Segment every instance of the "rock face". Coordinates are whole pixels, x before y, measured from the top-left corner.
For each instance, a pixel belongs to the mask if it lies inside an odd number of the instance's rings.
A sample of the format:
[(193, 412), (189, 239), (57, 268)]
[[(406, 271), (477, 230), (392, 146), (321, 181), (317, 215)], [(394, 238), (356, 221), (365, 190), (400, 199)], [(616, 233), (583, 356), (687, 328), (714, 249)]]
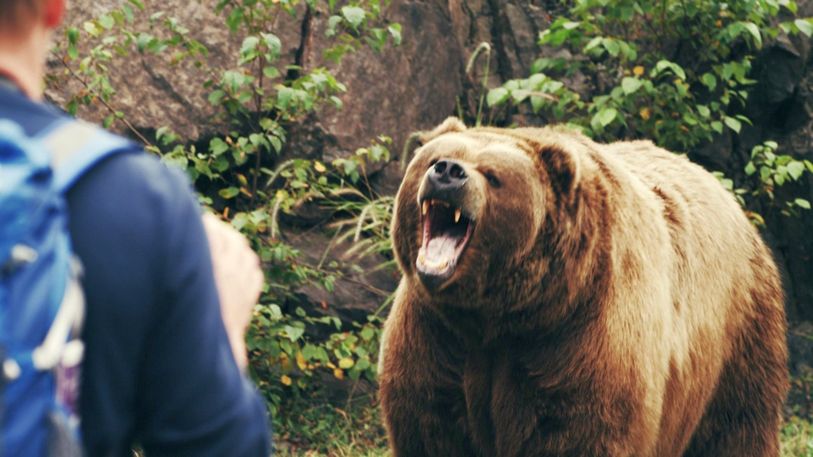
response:
[[(813, 160), (813, 68), (811, 64), (811, 40), (800, 37), (780, 39), (766, 48), (756, 63), (756, 78), (761, 82), (753, 92), (747, 114), (754, 122), (754, 126), (747, 129), (732, 146), (729, 159), (723, 168), (735, 172), (742, 170), (753, 146), (765, 140), (775, 140), (780, 144), (779, 153), (788, 154), (799, 159)], [(767, 224), (771, 231), (766, 235), (772, 242), (776, 254), (783, 263), (789, 315), (792, 320), (813, 319), (813, 239), (810, 235), (813, 224), (813, 214), (809, 211), (802, 211), (800, 217), (787, 217), (780, 215), (774, 210), (765, 209)], [(807, 173), (805, 182), (782, 189), (782, 194), (793, 194), (813, 201), (813, 180)]]
[[(403, 45), (397, 48), (385, 47), (379, 54), (365, 47), (332, 68), (338, 80), (347, 85), (343, 110), (324, 110), (290, 129), (289, 152), (328, 159), (347, 155), (381, 134), (392, 136), (396, 153), (412, 131), (429, 127), (461, 109), (474, 113), (481, 91), (483, 61), (479, 61), (471, 75), (464, 72), (470, 54), (482, 41), (492, 45), (489, 79), (490, 88), (506, 80), (527, 76), (533, 61), (543, 52), (536, 44), (536, 36), (561, 12), (561, 3), (548, 0), (393, 0), (384, 13), (384, 19), (402, 24)], [(770, 138), (780, 143), (780, 152), (813, 160), (813, 72), (810, 40), (798, 38), (777, 40), (765, 48), (754, 67), (761, 85), (754, 90), (748, 112), (755, 124), (736, 139), (726, 135), (693, 153), (694, 158), (739, 179), (752, 146)], [(133, 55), (126, 59), (116, 59), (111, 66), (111, 83), (118, 92), (113, 103), (135, 127), (147, 132), (166, 125), (190, 139), (205, 137), (226, 130), (213, 116), (203, 84), (212, 75), (199, 71), (191, 62), (171, 65), (153, 56)], [(813, 269), (810, 265), (813, 252), (813, 212), (805, 211), (800, 218), (788, 218), (766, 208), (764, 212), (771, 232), (767, 233), (783, 270), (788, 299), (788, 314), (794, 319), (813, 319)], [(156, 1), (145, 1), (149, 12), (161, 10), (174, 17), (191, 30), (191, 35), (209, 48), (208, 64), (215, 70), (233, 68), (243, 37), (229, 33), (222, 18), (213, 10), (217, 0), (182, 1), (176, 0)], [(320, 7), (308, 12), (302, 2), (296, 15), (280, 15), (268, 29), (282, 39), (282, 64), (299, 64), (307, 69), (325, 65), (321, 52), (325, 48), (328, 13)], [(68, 23), (81, 28), (84, 21), (126, 2), (126, 0), (73, 0)], [(393, 192), (400, 178), (397, 166), (389, 166), (377, 177), (382, 189)], [(47, 95), (59, 104), (79, 86), (73, 80), (50, 88)], [(98, 121), (108, 114), (103, 107), (79, 112), (84, 117)], [(813, 201), (813, 182), (807, 181), (793, 190)], [(800, 15), (810, 15), (813, 2), (800, 2)], [(146, 14), (137, 20), (137, 30), (150, 30)]]
[[(210, 76), (197, 70), (191, 61), (172, 66), (162, 59), (152, 55), (133, 52), (125, 58), (115, 58), (110, 68), (110, 81), (116, 92), (112, 106), (123, 111), (127, 119), (138, 129), (148, 131), (167, 125), (186, 138), (195, 138), (221, 130), (222, 126), (212, 124), (213, 111), (206, 100), (207, 92), (202, 85)], [(166, 11), (168, 16), (177, 17), (181, 23), (194, 32), (193, 36), (209, 48), (210, 54), (207, 59), (214, 70), (229, 68), (234, 65), (242, 37), (231, 37), (222, 20), (214, 11), (216, 1), (200, 2), (186, 2), (173, 0), (165, 2), (145, 2), (147, 9), (144, 13), (136, 15), (134, 30), (157, 33), (156, 28), (150, 27), (149, 16), (154, 11)], [(99, 1), (76, 1), (71, 3), (66, 24), (81, 29), (84, 22), (125, 4), (127, 0), (103, 0)], [(75, 92), (79, 87), (75, 79), (67, 78), (65, 84), (50, 88), (45, 94), (57, 103), (63, 102), (68, 94)], [(102, 106), (94, 105), (92, 109), (80, 110), (79, 115), (97, 122), (109, 114)], [(59, 62), (50, 62), (51, 68), (59, 68)]]

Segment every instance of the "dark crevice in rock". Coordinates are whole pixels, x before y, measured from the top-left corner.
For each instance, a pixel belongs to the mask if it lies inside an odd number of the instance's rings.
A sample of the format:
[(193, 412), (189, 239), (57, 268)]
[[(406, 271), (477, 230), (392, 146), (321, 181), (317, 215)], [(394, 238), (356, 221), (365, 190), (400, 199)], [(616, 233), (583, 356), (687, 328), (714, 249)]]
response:
[(477, 36), (477, 16), (466, 1), (462, 1), (461, 4), (461, 8), (469, 19), (469, 25), (466, 39), (466, 43), (462, 43), (463, 45), (474, 42)]
[(488, 3), (492, 19), (491, 26), (491, 31), (493, 48), (493, 53), (496, 57), (497, 63), (497, 73), (503, 81), (510, 80), (513, 76), (513, 70), (508, 55), (508, 49), (504, 41), (502, 32), (510, 29), (509, 23), (502, 13), (500, 6), (501, 2), (498, 0), (488, 0)]
[(305, 10), (305, 14), (301, 23), (300, 36), (300, 43), (295, 53), (294, 67), (288, 70), (286, 77), (289, 81), (299, 78), (302, 70), (305, 70), (308, 62), (310, 50), (312, 46), (313, 36), (313, 9), (308, 5)]

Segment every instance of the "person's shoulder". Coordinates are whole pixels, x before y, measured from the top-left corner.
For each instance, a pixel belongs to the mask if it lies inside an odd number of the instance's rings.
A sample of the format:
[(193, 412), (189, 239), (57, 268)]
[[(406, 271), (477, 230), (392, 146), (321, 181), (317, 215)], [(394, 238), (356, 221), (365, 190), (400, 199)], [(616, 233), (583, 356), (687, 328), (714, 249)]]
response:
[[(124, 204), (123, 212), (133, 214), (132, 209), (143, 208), (152, 213), (162, 210), (171, 210), (173, 206), (186, 202), (193, 196), (189, 181), (181, 171), (170, 167), (160, 161), (158, 157), (141, 150), (113, 154), (102, 161), (81, 177), (69, 192), (69, 196), (73, 194), (87, 195), (98, 203), (100, 199), (113, 205)], [(131, 211), (125, 209), (130, 207)]]
[(125, 269), (107, 272), (117, 278), (113, 282), (123, 282), (127, 275), (124, 271), (134, 272), (157, 279), (146, 284), (165, 284), (163, 277), (169, 261), (175, 261), (179, 251), (176, 246), (193, 221), (200, 219), (200, 209), (187, 179), (179, 172), (168, 168), (156, 157), (144, 152), (122, 152), (106, 158), (81, 177), (67, 192), (71, 234), (77, 254), (89, 265), (109, 265), (111, 257), (131, 259)]
[(37, 136), (55, 124), (70, 119), (67, 114), (52, 105), (32, 100), (17, 90), (5, 84), (0, 84), (0, 119), (7, 119), (19, 124), (28, 136)]

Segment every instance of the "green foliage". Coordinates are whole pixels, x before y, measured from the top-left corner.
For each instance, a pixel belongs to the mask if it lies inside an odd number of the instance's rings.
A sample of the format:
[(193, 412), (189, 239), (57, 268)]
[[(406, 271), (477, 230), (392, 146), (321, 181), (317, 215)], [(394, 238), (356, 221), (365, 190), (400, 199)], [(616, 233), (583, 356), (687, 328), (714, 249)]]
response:
[[(728, 2), (701, 0), (665, 0), (660, 2), (588, 0), (577, 0), (571, 3), (570, 17), (557, 19), (539, 37), (539, 45), (564, 51), (534, 62), (530, 78), (509, 81), (488, 91), (487, 101), (492, 110), (527, 110), (551, 122), (565, 122), (596, 139), (606, 141), (627, 138), (649, 138), (665, 148), (678, 152), (687, 152), (728, 130), (736, 136), (752, 121), (742, 113), (754, 80), (749, 77), (752, 62), (765, 41), (783, 33), (800, 33), (810, 36), (813, 29), (810, 19), (796, 18), (797, 4), (789, 0), (739, 0)], [(758, 153), (749, 167), (773, 170), (753, 193), (740, 192), (737, 197), (744, 203), (743, 194), (773, 197), (773, 188), (798, 179), (805, 167), (785, 155), (777, 164), (767, 162), (769, 156)], [(809, 206), (805, 200), (797, 199), (787, 203), (783, 211), (792, 214)], [(780, 14), (794, 19), (779, 24)]]
[(745, 168), (746, 175), (753, 177), (754, 185), (753, 195), (766, 197), (770, 203), (781, 206), (781, 211), (785, 216), (797, 215), (799, 209), (810, 210), (812, 206), (808, 200), (801, 198), (793, 198), (792, 200), (778, 201), (775, 191), (777, 187), (782, 187), (785, 183), (799, 181), (805, 173), (813, 173), (813, 164), (808, 160), (799, 161), (788, 155), (776, 155), (778, 144), (772, 141), (767, 141), (760, 145), (755, 146), (752, 151), (750, 160)]
[(813, 424), (806, 420), (794, 416), (789, 419), (781, 431), (781, 457), (813, 457)]
[[(770, 21), (779, 11), (779, 3), (768, 0), (743, 0), (725, 3), (705, 1), (666, 1), (660, 2), (577, 0), (571, 10), (572, 19), (560, 18), (539, 36), (540, 45), (567, 49), (573, 56), (538, 59), (533, 66), (533, 75), (525, 80), (510, 81), (489, 96), (490, 105), (530, 103), (532, 111), (556, 121), (565, 121), (582, 126), (586, 133), (600, 139), (639, 137), (656, 138), (665, 147), (678, 151), (686, 151), (728, 128), (738, 133), (750, 120), (742, 116), (728, 114), (743, 107), (748, 95), (747, 88), (756, 82), (748, 78), (751, 63), (765, 36), (775, 36), (779, 30), (771, 26)], [(589, 94), (568, 88), (567, 82), (575, 74), (584, 75), (590, 85)], [(785, 2), (785, 8), (796, 8), (789, 2)]]
[(276, 455), (284, 457), (302, 456), (311, 457), (325, 456), (338, 457), (386, 457), (391, 455), (387, 446), (386, 439), (378, 409), (368, 396), (359, 395), (341, 407), (332, 406), (321, 398), (295, 401), (289, 410), (282, 412), (279, 421), (286, 432), (280, 435), (276, 445)]
[[(280, 15), (294, 17), (300, 10), (326, 7), (330, 14), (327, 34), (333, 44), (325, 53), (326, 62), (334, 62), (364, 45), (377, 49), (402, 42), (400, 25), (383, 21), (381, 12), (387, 3), (380, 0), (351, 1), (347, 3), (286, 0), (219, 1), (215, 10), (223, 15), (226, 28), (244, 38), (231, 68), (215, 68), (207, 61), (208, 49), (190, 35), (181, 22), (161, 12), (148, 12), (140, 1), (131, 0), (118, 9), (66, 31), (66, 37), (54, 51), (64, 69), (62, 76), (80, 87), (66, 103), (66, 109), (74, 114), (83, 106), (109, 111), (105, 126), (120, 122), (165, 161), (185, 170), (201, 192), (201, 199), (248, 237), (264, 264), (267, 283), (247, 337), (252, 373), (276, 416), (280, 404), (314, 390), (323, 374), (352, 384), (363, 378), (374, 381), (381, 323), (376, 311), (363, 322), (342, 322), (324, 303), (322, 315), (308, 315), (300, 303), (299, 288), (316, 285), (332, 293), (335, 281), (343, 275), (339, 264), (327, 261), (327, 250), (317, 264), (307, 263), (299, 252), (283, 240), (279, 221), (309, 204), (317, 204), (334, 216), (326, 229), (335, 231), (334, 244), (352, 239), (352, 249), (344, 255), (358, 256), (389, 251), (388, 231), (392, 197), (378, 197), (367, 180), (369, 166), (390, 160), (391, 139), (383, 135), (348, 157), (327, 164), (315, 159), (296, 158), (286, 151), (290, 124), (301, 122), (326, 105), (341, 109), (344, 87), (327, 66), (306, 69), (281, 61), (283, 41), (266, 26)], [(208, 102), (223, 125), (229, 126), (229, 132), (208, 139), (184, 138), (165, 126), (157, 129), (151, 142), (116, 109), (116, 92), (107, 75), (115, 60), (150, 54), (171, 64), (190, 63), (209, 79), (205, 82)], [(148, 17), (146, 28), (137, 25), (141, 17)], [(49, 83), (61, 83), (57, 74)]]

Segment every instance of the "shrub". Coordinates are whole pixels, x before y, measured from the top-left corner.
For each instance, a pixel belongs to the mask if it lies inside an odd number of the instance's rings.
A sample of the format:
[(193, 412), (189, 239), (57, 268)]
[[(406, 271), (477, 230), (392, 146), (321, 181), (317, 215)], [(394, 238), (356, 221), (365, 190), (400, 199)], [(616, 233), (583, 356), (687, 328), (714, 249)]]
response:
[[(288, 139), (289, 127), (328, 105), (341, 109), (344, 86), (326, 66), (306, 70), (280, 61), (282, 42), (267, 26), (276, 15), (295, 15), (297, 8), (322, 8), (330, 12), (327, 34), (333, 45), (324, 51), (325, 60), (333, 63), (364, 45), (378, 50), (401, 42), (400, 25), (383, 21), (381, 14), (387, 2), (367, 0), (344, 3), (288, 0), (219, 1), (215, 7), (224, 19), (224, 26), (244, 37), (233, 67), (222, 71), (208, 64), (208, 48), (193, 38), (181, 22), (160, 11), (147, 11), (141, 0), (130, 0), (121, 7), (66, 31), (65, 40), (53, 51), (63, 66), (62, 74), (52, 75), (50, 84), (60, 84), (60, 76), (79, 84), (80, 89), (66, 102), (65, 108), (74, 115), (82, 105), (108, 111), (104, 126), (120, 123), (163, 160), (185, 170), (201, 192), (201, 200), (251, 239), (265, 266), (267, 282), (248, 335), (252, 374), (275, 412), (285, 396), (318, 387), (316, 373), (321, 371), (341, 380), (374, 379), (380, 320), (376, 312), (363, 322), (347, 323), (332, 315), (308, 315), (297, 291), (305, 284), (316, 284), (330, 292), (341, 271), (335, 263), (308, 264), (281, 236), (280, 217), (294, 212), (305, 203), (315, 201), (339, 216), (330, 226), (339, 239), (352, 238), (355, 244), (352, 254), (361, 255), (389, 250), (386, 234), (392, 198), (376, 196), (367, 180), (366, 168), (375, 162), (388, 161), (391, 140), (383, 135), (349, 156), (330, 163), (299, 158), (283, 160), (281, 154)], [(119, 59), (137, 55), (157, 55), (172, 64), (188, 60), (210, 77), (205, 83), (209, 103), (230, 132), (207, 139), (183, 138), (166, 126), (157, 128), (153, 139), (136, 129), (116, 106), (116, 91), (108, 78), (109, 68)], [(135, 19), (149, 13), (146, 29), (140, 30)]]

